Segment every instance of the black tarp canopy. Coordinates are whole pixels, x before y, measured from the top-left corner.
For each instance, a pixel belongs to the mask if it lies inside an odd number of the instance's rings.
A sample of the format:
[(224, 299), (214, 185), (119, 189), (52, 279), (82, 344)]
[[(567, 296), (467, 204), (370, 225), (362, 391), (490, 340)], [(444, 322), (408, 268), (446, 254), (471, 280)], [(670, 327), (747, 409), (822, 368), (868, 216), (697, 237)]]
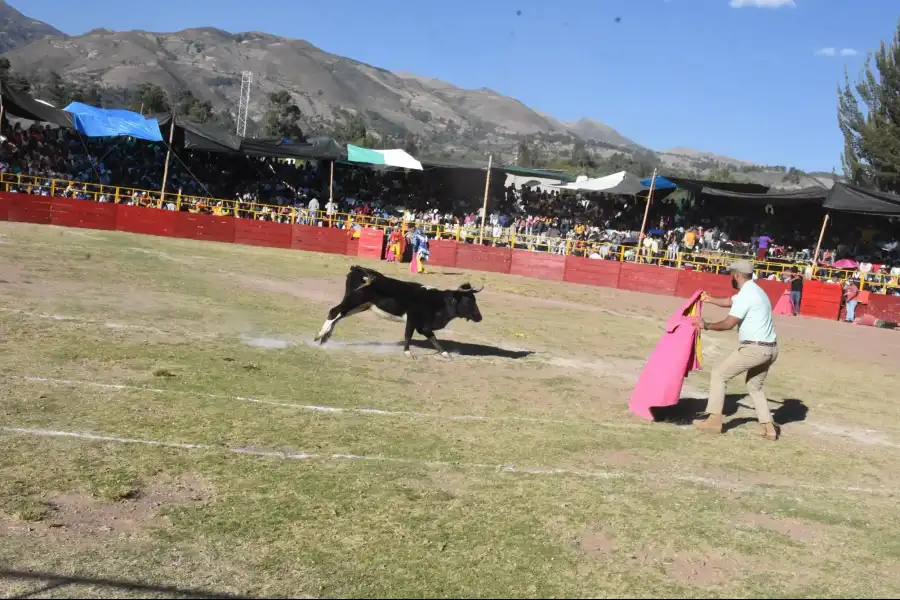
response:
[(294, 159), (301, 159), (336, 160), (346, 155), (346, 148), (330, 137), (312, 137), (301, 143), (289, 142), (279, 139), (242, 139), (240, 146), (240, 152), (250, 156), (259, 156)]
[(701, 193), (710, 197), (776, 206), (786, 206), (802, 204), (810, 204), (821, 205), (828, 196), (830, 190), (817, 186), (793, 190), (772, 190), (766, 193), (747, 193), (706, 187), (702, 188)]
[(32, 121), (43, 122), (69, 128), (74, 128), (72, 116), (67, 112), (39, 101), (25, 93), (12, 90), (6, 86), (2, 86), (2, 99), (4, 110), (10, 115)]
[(900, 196), (891, 193), (868, 190), (842, 183), (835, 183), (823, 205), (825, 209), (840, 212), (846, 212), (867, 215), (900, 217)]
[(759, 184), (749, 183), (727, 182), (719, 182), (671, 176), (665, 175), (667, 179), (679, 187), (695, 194), (701, 194), (708, 190), (724, 191), (745, 194), (765, 194), (770, 190), (767, 186)]

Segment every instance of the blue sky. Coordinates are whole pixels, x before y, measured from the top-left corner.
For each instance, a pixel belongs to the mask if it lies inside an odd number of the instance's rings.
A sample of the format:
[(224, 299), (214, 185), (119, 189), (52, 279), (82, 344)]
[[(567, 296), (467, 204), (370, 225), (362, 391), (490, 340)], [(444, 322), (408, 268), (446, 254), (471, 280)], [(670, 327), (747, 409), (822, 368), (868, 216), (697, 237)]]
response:
[(768, 164), (794, 165), (807, 170), (840, 170), (841, 137), (836, 125), (836, 85), (842, 80), (845, 65), (855, 77), (864, 65), (865, 54), (893, 36), (900, 16), (897, 0), (460, 0), (445, 2), (422, 0), (344, 0), (337, 2), (302, 0), (157, 0), (150, 2), (44, 0), (11, 0), (19, 10), (73, 35), (98, 27), (171, 31), (197, 26), (213, 26), (234, 32), (256, 30), (307, 40), (325, 50), (389, 69), (436, 77), (464, 87), (494, 89), (560, 119), (596, 118), (641, 144), (656, 149), (685, 146)]

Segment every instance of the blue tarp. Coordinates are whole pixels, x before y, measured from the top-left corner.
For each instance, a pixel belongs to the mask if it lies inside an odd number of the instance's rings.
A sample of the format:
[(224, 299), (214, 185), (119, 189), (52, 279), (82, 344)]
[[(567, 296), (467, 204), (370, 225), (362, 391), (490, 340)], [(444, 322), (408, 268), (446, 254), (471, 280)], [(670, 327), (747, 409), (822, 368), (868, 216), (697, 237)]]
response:
[[(676, 189), (678, 186), (664, 177), (660, 176), (656, 176), (654, 187), (655, 190)], [(651, 178), (647, 178), (640, 181), (641, 185), (649, 188), (651, 184)]]
[(153, 142), (159, 142), (163, 141), (158, 121), (154, 119), (148, 119), (137, 113), (125, 110), (105, 109), (94, 107), (77, 102), (73, 102), (64, 109), (72, 114), (75, 127), (80, 133), (89, 137), (101, 137), (128, 136)]

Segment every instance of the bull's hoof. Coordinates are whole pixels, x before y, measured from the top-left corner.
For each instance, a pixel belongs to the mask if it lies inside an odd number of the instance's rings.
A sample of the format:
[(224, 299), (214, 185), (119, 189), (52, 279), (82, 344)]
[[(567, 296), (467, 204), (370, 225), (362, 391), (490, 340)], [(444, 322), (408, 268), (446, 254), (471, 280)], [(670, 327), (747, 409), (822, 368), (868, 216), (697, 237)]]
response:
[(408, 358), (415, 360), (416, 358), (411, 352), (410, 350), (405, 350), (404, 353)]
[(441, 352), (440, 356), (445, 359), (448, 360), (452, 360), (452, 356), (448, 352), (444, 351), (445, 352)]

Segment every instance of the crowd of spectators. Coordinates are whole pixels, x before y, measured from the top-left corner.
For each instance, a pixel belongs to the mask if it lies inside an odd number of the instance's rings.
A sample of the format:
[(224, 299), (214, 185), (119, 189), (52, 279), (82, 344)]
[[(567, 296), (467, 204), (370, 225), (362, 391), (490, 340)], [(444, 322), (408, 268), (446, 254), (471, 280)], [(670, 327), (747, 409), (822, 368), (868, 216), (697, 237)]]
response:
[[(793, 263), (811, 263), (822, 215), (803, 209), (772, 214), (755, 206), (729, 206), (719, 203), (661, 197), (652, 203), (644, 239), (639, 236), (644, 214), (644, 199), (597, 194), (590, 197), (533, 186), (509, 186), (494, 176), (489, 191), (489, 209), (481, 229), (485, 171), (438, 168), (410, 172), (337, 164), (332, 183), (329, 163), (283, 161), (239, 155), (183, 151), (173, 152), (169, 163), (165, 200), (158, 191), (164, 174), (166, 147), (129, 138), (87, 139), (67, 129), (4, 120), (0, 145), (0, 172), (9, 191), (70, 197), (286, 222), (349, 227), (376, 221), (405, 229), (418, 228), (430, 236), (607, 259), (629, 260), (714, 271), (723, 263), (722, 254), (750, 255), (775, 267), (760, 269), (763, 276), (779, 277)], [(857, 217), (832, 221), (812, 277), (830, 280), (834, 263), (850, 265), (845, 277), (859, 283), (864, 274), (868, 286), (894, 293), (900, 270), (898, 223), (871, 224)]]

